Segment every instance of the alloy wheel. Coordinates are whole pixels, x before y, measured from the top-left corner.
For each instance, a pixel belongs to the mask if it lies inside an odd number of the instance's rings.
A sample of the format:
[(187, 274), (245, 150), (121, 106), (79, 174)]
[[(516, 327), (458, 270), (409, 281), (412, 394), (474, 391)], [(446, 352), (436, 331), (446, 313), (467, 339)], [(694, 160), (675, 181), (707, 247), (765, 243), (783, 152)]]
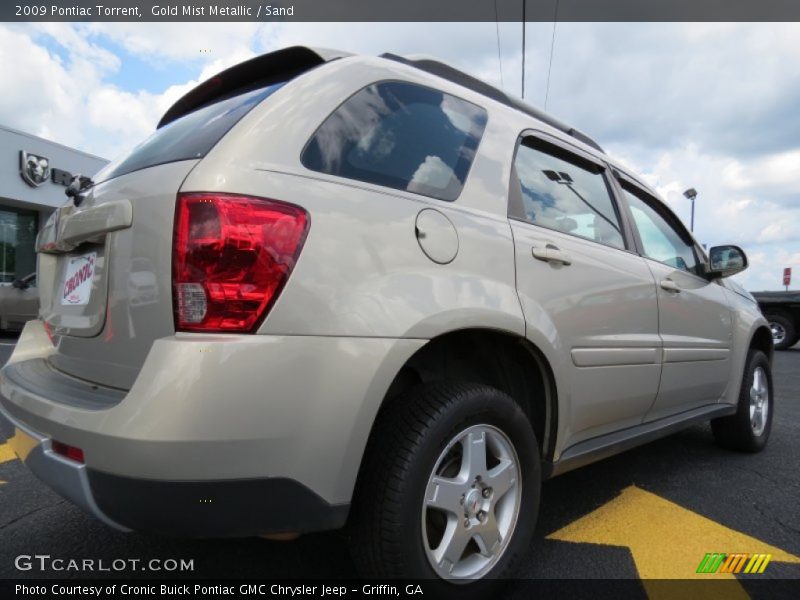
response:
[(422, 534), (428, 561), (441, 578), (464, 582), (484, 576), (495, 566), (508, 546), (516, 524), (521, 504), (521, 475), (519, 461), (512, 443), (504, 433), (494, 426), (482, 424), (472, 426), (455, 435), (440, 455), (428, 480), (422, 507)]
[(784, 342), (786, 338), (786, 331), (784, 327), (780, 324), (775, 322), (770, 322), (769, 324), (772, 335), (773, 343), (774, 345), (778, 345)]
[(759, 366), (754, 370), (750, 392), (750, 422), (753, 433), (757, 436), (762, 434), (766, 426), (769, 408), (769, 387), (766, 374), (763, 368)]

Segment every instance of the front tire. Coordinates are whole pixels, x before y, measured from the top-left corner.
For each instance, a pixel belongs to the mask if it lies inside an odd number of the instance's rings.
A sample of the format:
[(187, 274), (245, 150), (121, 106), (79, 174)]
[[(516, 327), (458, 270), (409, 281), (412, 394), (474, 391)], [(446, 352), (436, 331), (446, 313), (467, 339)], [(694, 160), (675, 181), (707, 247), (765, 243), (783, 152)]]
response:
[(712, 430), (716, 441), (720, 446), (734, 450), (753, 453), (763, 450), (768, 440), (772, 425), (774, 400), (770, 361), (765, 354), (758, 350), (749, 350), (739, 397), (736, 414), (711, 421)]
[(496, 580), (511, 576), (517, 558), (524, 552), (533, 534), (539, 503), (541, 468), (537, 441), (527, 416), (508, 395), (485, 385), (439, 382), (415, 386), (380, 414), (366, 451), (352, 511), (353, 555), (359, 572), (365, 577), (427, 579), (437, 595), (457, 594), (461, 598), (490, 593), (503, 583)]

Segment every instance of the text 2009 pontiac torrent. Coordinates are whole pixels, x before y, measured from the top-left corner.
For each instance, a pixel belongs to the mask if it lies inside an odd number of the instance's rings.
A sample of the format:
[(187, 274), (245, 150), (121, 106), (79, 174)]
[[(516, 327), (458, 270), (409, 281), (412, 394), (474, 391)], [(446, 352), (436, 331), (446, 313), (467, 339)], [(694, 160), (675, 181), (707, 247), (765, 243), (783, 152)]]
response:
[(153, 135), (130, 154), (105, 168), (48, 222), (38, 237), (41, 318), (26, 325), (10, 362), (2, 369), (2, 412), (16, 429), (11, 444), (32, 471), (56, 490), (113, 527), (189, 536), (241, 536), (350, 528), (355, 562), (366, 576), (428, 578), (445, 589), (478, 589), (509, 573), (534, 532), (542, 480), (694, 423), (710, 420), (716, 440), (725, 447), (753, 452), (767, 444), (773, 411), (770, 330), (751, 296), (724, 278), (747, 268), (746, 255), (735, 245), (703, 249), (648, 185), (607, 156), (592, 139), (488, 85), (436, 61), (395, 56), (362, 57), (296, 47), (251, 59), (201, 84), (166, 112)]

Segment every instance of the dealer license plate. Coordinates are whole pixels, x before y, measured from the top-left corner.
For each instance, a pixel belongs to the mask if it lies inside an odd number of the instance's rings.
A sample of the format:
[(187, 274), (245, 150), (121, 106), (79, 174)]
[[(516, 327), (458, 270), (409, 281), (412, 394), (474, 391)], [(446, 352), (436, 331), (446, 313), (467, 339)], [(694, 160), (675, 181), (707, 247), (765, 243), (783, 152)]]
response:
[(88, 304), (91, 296), (97, 253), (91, 252), (78, 256), (73, 256), (68, 258), (61, 294), (61, 304), (67, 306), (83, 306)]

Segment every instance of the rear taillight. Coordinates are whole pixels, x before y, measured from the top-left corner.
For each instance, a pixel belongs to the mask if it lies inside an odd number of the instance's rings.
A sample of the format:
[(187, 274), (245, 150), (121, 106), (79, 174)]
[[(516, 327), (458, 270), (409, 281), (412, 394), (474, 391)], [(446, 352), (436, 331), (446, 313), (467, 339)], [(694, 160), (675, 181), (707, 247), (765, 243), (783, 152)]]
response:
[(176, 330), (212, 332), (252, 332), (259, 326), (289, 277), (304, 243), (309, 223), (307, 211), (294, 205), (272, 200), (235, 195), (211, 193), (178, 194), (173, 244), (173, 299)]

